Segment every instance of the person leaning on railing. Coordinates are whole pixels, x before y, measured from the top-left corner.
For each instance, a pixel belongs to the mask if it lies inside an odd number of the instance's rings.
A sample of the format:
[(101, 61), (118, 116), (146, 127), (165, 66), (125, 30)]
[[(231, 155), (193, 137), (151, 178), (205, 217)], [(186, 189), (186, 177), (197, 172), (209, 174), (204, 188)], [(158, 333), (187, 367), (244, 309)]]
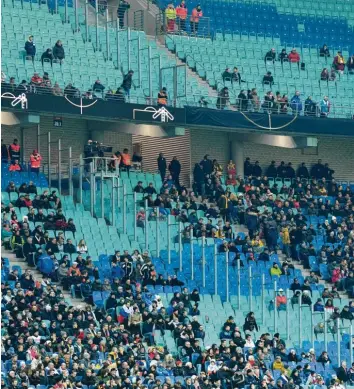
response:
[(175, 21), (177, 16), (176, 11), (172, 3), (170, 3), (166, 9), (165, 11), (165, 15), (167, 20), (167, 32), (174, 32), (175, 28)]
[(188, 12), (186, 5), (184, 0), (182, 0), (179, 6), (176, 7), (176, 14), (178, 18), (178, 26), (180, 31), (185, 32), (186, 30), (186, 20)]

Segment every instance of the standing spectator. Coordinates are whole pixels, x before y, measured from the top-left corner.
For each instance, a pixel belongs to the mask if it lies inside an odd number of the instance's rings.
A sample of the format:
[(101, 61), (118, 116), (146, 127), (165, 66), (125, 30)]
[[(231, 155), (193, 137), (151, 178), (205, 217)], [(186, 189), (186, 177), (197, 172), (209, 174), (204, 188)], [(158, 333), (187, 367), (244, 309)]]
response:
[(274, 83), (274, 79), (271, 72), (269, 70), (263, 77), (262, 83), (264, 87), (264, 85), (269, 85), (270, 87), (271, 88)]
[(210, 155), (206, 154), (203, 159), (200, 163), (200, 166), (201, 164), (205, 176), (211, 174), (213, 170), (213, 164), (211, 160), (210, 161), (209, 156)]
[(188, 12), (187, 8), (186, 7), (185, 2), (186, 1), (182, 0), (179, 6), (177, 6), (176, 10), (176, 14), (178, 18), (179, 28), (180, 31), (185, 32), (186, 30), (186, 20)]
[(127, 170), (129, 176), (129, 172), (131, 167), (131, 157), (127, 148), (125, 148), (121, 156), (121, 167)]
[(292, 98), (290, 104), (290, 106), (294, 113), (298, 113), (302, 111), (302, 104), (300, 96), (300, 92), (298, 91), (296, 91), (294, 96)]
[(9, 159), (9, 151), (6, 145), (3, 141), (3, 139), (1, 139), (1, 162), (3, 163), (7, 163)]
[(30, 155), (30, 159), (31, 171), (36, 173), (38, 174), (40, 170), (40, 168), (42, 157), (38, 152), (37, 150), (33, 150), (33, 153)]
[(44, 62), (50, 62), (50, 63), (52, 67), (53, 58), (54, 60), (53, 52), (51, 48), (49, 48), (44, 52), (43, 53), (41, 57), (42, 67), (44, 64)]
[(323, 100), (321, 101), (320, 106), (321, 117), (328, 117), (330, 110), (330, 102), (328, 98), (328, 96), (324, 96)]
[(349, 57), (347, 63), (347, 67), (349, 74), (354, 74), (354, 53), (353, 55)]
[(30, 35), (25, 43), (25, 48), (24, 46), (26, 53), (26, 57), (30, 57), (34, 62), (34, 58), (36, 54), (36, 47), (34, 41), (33, 35)]
[(308, 179), (310, 177), (309, 174), (308, 170), (305, 163), (303, 162), (302, 161), (301, 165), (297, 171), (297, 177), (304, 178)]
[(253, 108), (256, 111), (258, 111), (260, 107), (260, 102), (259, 97), (257, 93), (257, 89), (255, 88), (254, 87), (251, 91), (252, 102)]
[(13, 142), (9, 147), (8, 152), (9, 150), (9, 157), (12, 162), (13, 162), (16, 160), (20, 160), (20, 158), (21, 148), (19, 144), (18, 139), (15, 138)]
[(225, 87), (221, 89), (218, 95), (216, 105), (218, 109), (223, 109), (228, 105), (229, 101), (229, 92), (227, 87)]
[(276, 57), (276, 52), (275, 48), (272, 48), (271, 50), (266, 53), (264, 60), (266, 62), (273, 62), (274, 64)]
[(337, 71), (342, 74), (343, 74), (345, 67), (345, 60), (343, 56), (341, 51), (338, 51), (336, 56), (335, 56), (333, 61), (333, 65), (336, 71)]
[(199, 23), (200, 19), (203, 15), (203, 14), (200, 3), (192, 10), (192, 14), (190, 19), (190, 23), (191, 33), (196, 34), (198, 33)]
[(62, 62), (65, 57), (65, 52), (63, 47), (62, 42), (61, 40), (58, 40), (53, 48), (53, 55), (55, 59), (59, 60), (60, 64)]
[(181, 170), (181, 165), (176, 156), (175, 155), (169, 165), (169, 170), (171, 174), (173, 180), (178, 189), (180, 186), (179, 178)]
[(167, 168), (167, 164), (166, 159), (163, 154), (164, 153), (160, 153), (158, 159), (157, 158), (158, 169), (160, 173), (162, 181), (163, 182), (165, 178)]
[(320, 49), (320, 57), (330, 57), (330, 54), (329, 49), (325, 43)]
[(117, 14), (119, 21), (119, 27), (120, 29), (124, 28), (124, 20), (125, 14), (128, 9), (130, 9), (130, 5), (126, 0), (122, 0), (119, 2), (119, 6), (117, 10)]
[(231, 75), (231, 79), (232, 83), (237, 83), (241, 84), (241, 82), (245, 82), (242, 79), (242, 77), (237, 67), (234, 67), (233, 71)]
[(165, 14), (167, 22), (167, 32), (174, 32), (175, 26), (175, 22), (177, 15), (176, 16), (176, 11), (172, 3), (171, 2), (168, 6), (165, 11)]
[(293, 48), (288, 56), (290, 62), (293, 63), (299, 63), (300, 61), (300, 57), (295, 48)]
[(278, 57), (281, 62), (281, 63), (286, 62), (290, 61), (289, 60), (289, 57), (287, 53), (285, 48), (284, 47)]
[(248, 97), (245, 90), (241, 90), (238, 96), (238, 106), (240, 111), (247, 111), (248, 107)]
[(124, 75), (122, 84), (121, 86), (124, 90), (126, 95), (129, 96), (130, 96), (130, 91), (133, 84), (135, 89), (135, 86), (132, 79), (134, 72), (133, 70), (129, 70), (127, 74), (125, 76), (122, 69), (123, 76)]

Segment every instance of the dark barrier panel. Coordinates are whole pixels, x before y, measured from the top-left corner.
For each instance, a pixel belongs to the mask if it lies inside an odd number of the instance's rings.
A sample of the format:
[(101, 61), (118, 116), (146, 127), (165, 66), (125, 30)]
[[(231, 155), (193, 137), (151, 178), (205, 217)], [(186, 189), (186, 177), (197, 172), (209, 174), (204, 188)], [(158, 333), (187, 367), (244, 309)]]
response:
[[(185, 123), (185, 109), (169, 107), (167, 107), (168, 113), (158, 113), (153, 111), (159, 110), (159, 107), (153, 107), (145, 105), (131, 104), (114, 101), (110, 101), (81, 99), (70, 97), (68, 102), (67, 98), (48, 95), (27, 94), (27, 98), (28, 110), (21, 110), (21, 104), (11, 107), (12, 99), (1, 98), (2, 109), (10, 108), (19, 112), (44, 113), (51, 113), (54, 115), (75, 115), (93, 119), (122, 120), (135, 120), (139, 122), (160, 124), (159, 125), (169, 124), (173, 125)], [(153, 109), (143, 112), (147, 107), (151, 107)], [(155, 118), (152, 117), (156, 114)]]
[(257, 113), (220, 110), (216, 110), (192, 107), (186, 107), (186, 124), (190, 127), (194, 125), (201, 126), (205, 126), (242, 129), (249, 130), (255, 130), (283, 132), (292, 132), (301, 134), (330, 135), (337, 135), (354, 136), (354, 120), (346, 119), (335, 119), (314, 117), (270, 114), (272, 115)]

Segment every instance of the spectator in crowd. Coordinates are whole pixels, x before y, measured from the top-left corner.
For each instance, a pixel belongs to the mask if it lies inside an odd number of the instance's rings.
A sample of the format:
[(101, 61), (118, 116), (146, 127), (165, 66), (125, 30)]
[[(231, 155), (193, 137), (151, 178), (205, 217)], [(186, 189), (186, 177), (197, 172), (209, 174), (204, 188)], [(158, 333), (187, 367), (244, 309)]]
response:
[(3, 92), (7, 92), (14, 93), (16, 89), (15, 77), (10, 77), (8, 84), (5, 79), (3, 82), (2, 80), (1, 84), (1, 88)]
[(64, 91), (64, 95), (70, 97), (79, 97), (80, 94), (78, 89), (74, 87), (72, 83), (70, 83), (65, 87)]
[(231, 68), (227, 67), (222, 74), (222, 78), (224, 83), (226, 82), (224, 81), (231, 81), (232, 77), (232, 75), (230, 71), (230, 69)]
[(218, 109), (224, 109), (229, 103), (229, 91), (227, 87), (223, 87), (219, 92), (217, 100), (216, 105)]
[(354, 74), (354, 54), (352, 55), (348, 58), (347, 65), (348, 73), (350, 74)]
[(35, 86), (40, 86), (42, 84), (43, 80), (40, 76), (38, 72), (35, 72), (31, 79), (31, 84)]
[(157, 100), (158, 106), (166, 106), (168, 101), (167, 89), (164, 87), (159, 91), (158, 95), (158, 99)]
[(168, 167), (173, 181), (177, 188), (181, 187), (180, 186), (180, 183), (179, 178), (181, 171), (181, 165), (177, 157), (178, 156), (174, 156)]
[(58, 40), (54, 46), (53, 49), (53, 53), (54, 59), (59, 61), (61, 64), (65, 57), (65, 52), (63, 47), (62, 42), (61, 40)]
[(316, 115), (316, 102), (313, 101), (312, 96), (307, 96), (309, 97), (305, 100), (305, 104), (304, 111), (305, 116), (312, 116)]
[(42, 67), (43, 65), (44, 67), (44, 62), (49, 62), (51, 65), (52, 67), (52, 63), (54, 59), (53, 52), (51, 48), (47, 48), (47, 49), (41, 56)]
[(289, 52), (288, 58), (291, 63), (299, 63), (300, 61), (300, 56), (297, 52), (295, 48), (293, 48), (290, 53)]
[(12, 172), (21, 172), (22, 170), (22, 168), (20, 164), (19, 165), (19, 160), (15, 160), (13, 161), (12, 161), (9, 167), (9, 171)]
[(130, 4), (125, 0), (121, 0), (119, 3), (118, 9), (117, 10), (117, 14), (119, 22), (119, 28), (122, 29), (124, 28), (124, 22), (125, 14), (130, 8)]
[(323, 68), (323, 70), (321, 72), (320, 79), (323, 81), (328, 81), (329, 77), (329, 73), (327, 68)]
[(274, 106), (275, 98), (272, 92), (273, 91), (269, 91), (265, 94), (264, 99), (264, 101), (262, 105), (262, 107), (267, 111), (265, 112), (270, 112), (273, 110)]
[(128, 173), (128, 176), (130, 171), (131, 165), (131, 157), (128, 149), (126, 147), (123, 151), (123, 152), (121, 155), (121, 168), (125, 169)]
[(241, 90), (239, 94), (238, 93), (237, 102), (237, 106), (240, 111), (247, 111), (248, 107), (248, 97), (245, 90)]
[(105, 88), (105, 87), (98, 78), (93, 85), (92, 90), (94, 91), (92, 92), (97, 92), (103, 95)]
[(320, 57), (329, 57), (331, 56), (330, 53), (329, 49), (325, 43), (320, 49)]
[(231, 81), (232, 83), (236, 83), (241, 84), (241, 82), (245, 82), (246, 81), (242, 80), (242, 77), (240, 73), (238, 68), (236, 67), (234, 67), (233, 72), (231, 74)]
[(186, 21), (188, 13), (188, 11), (184, 0), (182, 0), (180, 4), (176, 7), (176, 13), (178, 20), (179, 31), (185, 32), (186, 30)]
[(198, 5), (192, 10), (192, 12), (190, 20), (190, 26), (191, 32), (192, 34), (196, 34), (198, 33), (200, 18), (204, 17), (203, 16), (203, 14), (202, 9), (200, 4), (196, 4)]
[(167, 167), (167, 163), (166, 158), (165, 158), (163, 153), (160, 153), (158, 158), (157, 161), (158, 166), (158, 170), (160, 174), (162, 182), (164, 182), (165, 177), (166, 175)]
[(56, 81), (53, 87), (53, 95), (58, 96), (63, 96), (63, 92), (58, 83)]
[(330, 110), (330, 102), (328, 98), (328, 96), (324, 96), (320, 104), (320, 116), (323, 117), (328, 117)]
[(272, 62), (274, 63), (276, 59), (276, 52), (275, 48), (273, 48), (267, 52), (264, 59), (265, 62)]
[(175, 28), (175, 24), (176, 18), (177, 16), (176, 11), (172, 3), (169, 3), (165, 11), (165, 16), (167, 20), (167, 31), (170, 32), (174, 32)]
[(199, 106), (203, 108), (208, 108), (208, 105), (209, 103), (203, 95), (199, 100)]
[(33, 150), (32, 154), (30, 156), (30, 161), (31, 171), (35, 173), (39, 174), (42, 158), (42, 157), (38, 152), (37, 150)]
[(24, 47), (26, 52), (26, 56), (29, 57), (34, 61), (34, 58), (36, 54), (36, 47), (34, 42), (34, 38), (33, 35), (30, 35), (25, 43), (25, 47)]
[(283, 48), (279, 54), (278, 58), (281, 63), (286, 62), (290, 61), (289, 60), (289, 58), (285, 48)]
[(20, 160), (21, 152), (21, 148), (19, 144), (18, 139), (14, 138), (13, 143), (9, 145), (8, 152), (9, 158), (12, 162), (16, 160)]
[(269, 70), (263, 77), (262, 83), (264, 84), (262, 85), (269, 85), (270, 87), (271, 88), (274, 83), (274, 79), (271, 72)]
[(334, 69), (341, 74), (343, 74), (345, 67), (345, 60), (343, 56), (341, 51), (338, 51), (336, 56), (334, 57), (333, 64)]
[(260, 107), (260, 100), (257, 91), (256, 87), (251, 90), (251, 94), (252, 100), (251, 100), (253, 107), (253, 109), (256, 111), (258, 111)]
[(129, 98), (130, 94), (130, 91), (133, 85), (135, 89), (135, 86), (133, 80), (134, 71), (133, 70), (129, 70), (127, 74), (124, 75), (123, 70), (122, 71), (123, 77), (123, 81), (121, 86), (125, 92), (125, 93)]
[(302, 104), (300, 96), (300, 92), (298, 91), (296, 91), (294, 96), (292, 98), (290, 104), (290, 106), (294, 113), (298, 113), (302, 111)]
[(300, 167), (298, 168), (297, 173), (297, 177), (304, 178), (308, 179), (310, 176), (307, 168), (305, 163), (303, 162), (302, 162)]

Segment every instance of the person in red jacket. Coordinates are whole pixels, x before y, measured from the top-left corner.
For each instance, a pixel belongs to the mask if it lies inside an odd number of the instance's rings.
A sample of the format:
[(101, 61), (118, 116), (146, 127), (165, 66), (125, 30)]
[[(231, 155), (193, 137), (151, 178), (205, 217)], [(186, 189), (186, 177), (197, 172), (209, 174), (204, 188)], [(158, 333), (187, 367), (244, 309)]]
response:
[(293, 48), (288, 56), (289, 61), (293, 63), (299, 63), (300, 61), (300, 57), (295, 48)]
[(203, 14), (200, 3), (193, 9), (192, 14), (190, 20), (191, 33), (197, 34), (198, 33), (199, 23), (200, 18), (204, 15)]
[(22, 169), (21, 165), (20, 165), (18, 160), (13, 161), (10, 165), (9, 168), (10, 173), (11, 172), (15, 172), (16, 171), (21, 172), (22, 170)]
[(30, 159), (31, 171), (36, 173), (38, 174), (40, 170), (41, 162), (42, 158), (40, 154), (39, 154), (37, 150), (33, 150), (33, 153), (30, 155)]
[(176, 7), (176, 12), (178, 19), (178, 23), (180, 31), (185, 32), (186, 28), (186, 20), (188, 12), (186, 5), (184, 0), (182, 0), (180, 5)]
[(14, 139), (13, 143), (9, 145), (9, 156), (12, 162), (13, 162), (20, 159), (20, 156), (21, 148), (19, 144), (18, 139)]

